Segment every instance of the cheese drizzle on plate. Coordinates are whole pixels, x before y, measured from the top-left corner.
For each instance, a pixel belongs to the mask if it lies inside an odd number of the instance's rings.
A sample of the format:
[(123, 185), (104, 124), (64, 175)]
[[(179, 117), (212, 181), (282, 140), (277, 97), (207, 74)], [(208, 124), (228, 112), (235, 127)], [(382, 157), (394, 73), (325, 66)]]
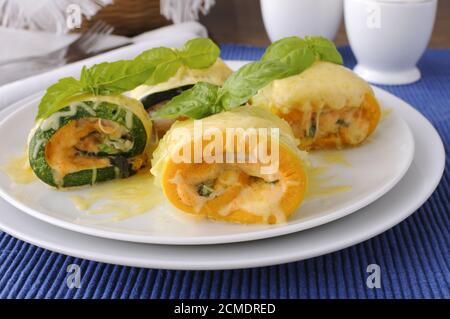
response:
[[(96, 221), (101, 223), (128, 219), (148, 212), (153, 208), (165, 202), (161, 189), (155, 186), (154, 177), (148, 172), (141, 172), (129, 178), (116, 180), (100, 184), (95, 187), (84, 190), (82, 194), (70, 195), (70, 197), (77, 209), (85, 213), (89, 216), (103, 216)], [(89, 221), (94, 222), (91, 218)]]
[(25, 151), (22, 155), (15, 157), (11, 158), (8, 162), (0, 167), (0, 171), (2, 171), (14, 182), (20, 184), (28, 184), (32, 182), (37, 180), (37, 178), (33, 172), (29, 164), (28, 155)]

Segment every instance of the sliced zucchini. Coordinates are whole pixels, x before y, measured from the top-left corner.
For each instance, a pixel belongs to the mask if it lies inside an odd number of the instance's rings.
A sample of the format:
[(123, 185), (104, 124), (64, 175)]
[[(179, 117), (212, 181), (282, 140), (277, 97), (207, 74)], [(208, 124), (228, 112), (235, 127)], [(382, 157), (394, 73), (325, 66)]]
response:
[(30, 165), (37, 177), (47, 184), (60, 188), (87, 185), (119, 178), (125, 178), (134, 174), (147, 163), (151, 127), (151, 122), (142, 105), (139, 101), (122, 96), (112, 97), (104, 97), (85, 95), (72, 101), (64, 108), (45, 119), (38, 122), (30, 134), (28, 149)]
[(143, 97), (140, 99), (142, 103), (147, 111), (150, 111), (152, 107), (164, 101), (168, 101), (172, 99), (174, 97), (180, 94), (184, 91), (193, 87), (193, 85), (186, 85), (179, 87), (160, 92), (156, 92)]

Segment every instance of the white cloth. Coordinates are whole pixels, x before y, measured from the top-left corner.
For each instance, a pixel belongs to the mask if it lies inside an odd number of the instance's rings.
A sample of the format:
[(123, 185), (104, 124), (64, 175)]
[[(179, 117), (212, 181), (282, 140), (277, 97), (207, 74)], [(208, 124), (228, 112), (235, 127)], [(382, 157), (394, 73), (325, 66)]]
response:
[[(68, 15), (77, 13), (89, 20), (93, 16), (103, 7), (112, 4), (114, 0), (21, 0), (0, 0), (0, 26), (17, 29), (38, 30), (43, 30), (58, 33), (67, 33), (71, 27), (68, 23)], [(79, 17), (79, 22), (81, 22), (81, 16)]]
[(198, 20), (200, 12), (205, 15), (209, 12), (210, 8), (215, 5), (215, 0), (160, 0), (160, 11), (163, 16), (172, 21), (176, 24), (189, 21)]
[[(73, 76), (78, 77), (80, 71), (83, 65), (89, 66), (105, 61), (112, 61), (132, 58), (141, 52), (151, 48), (161, 46), (178, 47), (191, 38), (200, 37), (207, 37), (207, 32), (205, 27), (197, 22), (188, 22), (180, 24), (167, 26), (141, 34), (133, 38), (129, 38), (116, 36), (110, 36), (99, 44), (99, 48), (105, 49), (109, 47), (113, 47), (123, 43), (133, 42), (133, 44), (83, 60), (37, 75), (6, 84), (0, 87), (0, 109), (4, 108), (12, 103), (32, 94), (45, 89), (60, 78), (68, 76)], [(10, 59), (40, 54), (44, 54), (60, 47), (73, 40), (73, 35), (57, 35), (32, 31), (16, 30), (0, 28), (0, 39), (1, 43), (7, 43), (0, 52), (0, 61)]]
[[(73, 42), (79, 35), (75, 34), (61, 34), (39, 31), (33, 31), (18, 29), (0, 27), (0, 38), (3, 43), (9, 44), (0, 46), (0, 62), (8, 61), (8, 60), (26, 57), (30, 56), (43, 55), (51, 51), (59, 49)], [(129, 43), (131, 39), (125, 37), (113, 35), (108, 35), (95, 44), (94, 49), (96, 51), (110, 48), (124, 44)]]

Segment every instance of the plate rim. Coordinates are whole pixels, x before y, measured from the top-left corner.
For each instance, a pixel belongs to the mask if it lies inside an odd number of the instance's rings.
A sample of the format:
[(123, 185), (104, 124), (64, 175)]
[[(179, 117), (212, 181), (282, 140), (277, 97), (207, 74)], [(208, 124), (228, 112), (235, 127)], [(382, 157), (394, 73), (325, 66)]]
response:
[[(19, 229), (6, 226), (0, 219), (0, 229), (20, 239), (30, 243), (56, 252), (96, 261), (129, 266), (152, 268), (187, 270), (200, 270), (229, 269), (259, 267), (296, 261), (314, 257), (342, 249), (364, 241), (377, 235), (398, 224), (418, 209), (432, 195), (442, 178), (445, 167), (445, 150), (442, 139), (432, 124), (420, 112), (413, 108), (408, 108), (412, 113), (411, 117), (415, 117), (429, 128), (437, 142), (433, 146), (437, 153), (436, 160), (441, 166), (426, 166), (433, 169), (432, 180), (427, 190), (421, 191), (421, 196), (413, 197), (413, 201), (403, 200), (411, 205), (405, 210), (397, 210), (396, 214), (389, 214), (391, 219), (379, 224), (371, 223), (371, 230), (359, 236), (353, 234), (344, 241), (333, 240), (325, 249), (307, 253), (293, 249), (290, 255), (281, 257), (269, 254), (265, 258), (249, 261), (243, 261), (232, 259), (227, 263), (215, 264), (213, 260), (209, 262), (201, 262), (188, 258), (183, 265), (179, 262), (169, 263), (156, 258), (152, 260), (126, 259), (122, 255), (118, 256), (104, 253), (103, 251), (95, 253), (80, 249), (72, 249), (58, 241), (43, 240), (28, 235)], [(81, 239), (92, 240), (99, 242), (109, 242), (114, 246), (114, 241), (102, 238), (97, 238), (49, 225), (22, 212), (18, 212), (25, 217), (52, 228), (56, 231), (73, 234)], [(317, 227), (306, 232), (333, 227), (337, 223), (343, 223), (349, 219), (354, 218), (354, 214), (333, 222)], [(184, 246), (150, 245), (124, 242), (127, 247), (139, 245), (151, 249), (158, 246), (164, 249), (181, 248)], [(294, 234), (263, 240), (264, 241), (277, 241), (281, 239), (294, 240), (299, 236), (303, 236), (302, 232)], [(254, 242), (222, 245), (227, 246), (238, 247), (242, 245), (254, 245)], [(209, 246), (193, 246), (197, 250), (205, 250)], [(409, 105), (390, 93), (384, 92), (398, 99), (408, 106)], [(17, 209), (11, 206), (10, 209)]]
[[(26, 205), (9, 194), (0, 187), (0, 196), (12, 205), (33, 217), (56, 226), (69, 230), (92, 236), (135, 243), (167, 245), (203, 245), (237, 243), (270, 238), (287, 235), (293, 233), (317, 227), (334, 221), (354, 213), (366, 206), (374, 202), (387, 193), (396, 185), (400, 182), (408, 170), (413, 160), (415, 149), (415, 141), (409, 125), (399, 115), (398, 119), (405, 128), (409, 139), (412, 145), (409, 151), (407, 162), (402, 171), (392, 180), (388, 184), (384, 184), (374, 193), (361, 199), (357, 202), (338, 210), (323, 216), (318, 217), (298, 223), (287, 224), (274, 228), (268, 228), (254, 231), (213, 236), (204, 236), (198, 237), (190, 236), (178, 237), (168, 236), (125, 233), (116, 231), (97, 228), (93, 228), (88, 225), (79, 224), (42, 213), (35, 209)], [(0, 127), (12, 117), (27, 107), (29, 103), (39, 98), (39, 94), (34, 94), (34, 98), (28, 97), (0, 111), (8, 115), (0, 121)], [(377, 87), (373, 87), (374, 91), (376, 95), (382, 95), (387, 92)], [(7, 112), (20, 104), (24, 104), (11, 112)], [(400, 99), (404, 103), (409, 107), (414, 108), (406, 102)], [(393, 95), (387, 98), (398, 98)], [(241, 63), (245, 63), (249, 61), (241, 61)], [(22, 102), (26, 99), (26, 103)]]

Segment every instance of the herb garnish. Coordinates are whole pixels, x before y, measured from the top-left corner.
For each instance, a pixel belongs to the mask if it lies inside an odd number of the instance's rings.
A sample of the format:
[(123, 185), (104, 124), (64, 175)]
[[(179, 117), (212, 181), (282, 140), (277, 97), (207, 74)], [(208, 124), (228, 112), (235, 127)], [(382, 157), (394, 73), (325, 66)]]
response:
[(307, 137), (311, 137), (312, 138), (314, 137), (316, 133), (316, 129), (317, 129), (315, 124), (312, 124), (309, 129), (307, 133)]
[(205, 197), (209, 197), (214, 191), (213, 184), (212, 182), (204, 182), (206, 183), (201, 183), (197, 185), (197, 193), (201, 196)]
[(173, 99), (162, 108), (152, 115), (153, 119), (164, 118), (175, 118), (182, 116), (198, 119), (236, 107), (244, 104), (261, 89), (273, 81), (301, 73), (318, 60), (342, 64), (342, 59), (333, 42), (321, 37), (307, 37), (303, 39), (296, 37), (289, 37), (275, 42), (268, 47), (261, 60), (244, 65), (227, 79), (222, 87), (204, 83), (198, 83), (192, 88), (185, 91)]
[(118, 154), (119, 152), (118, 150), (106, 144), (102, 143), (103, 144), (98, 144), (98, 147), (100, 151), (107, 154), (112, 155)]
[(336, 125), (337, 124), (341, 126), (347, 127), (349, 126), (349, 122), (348, 124), (345, 120), (341, 119), (339, 119), (336, 121)]
[(134, 59), (100, 63), (89, 68), (83, 67), (79, 81), (73, 77), (68, 77), (61, 79), (55, 84), (49, 87), (39, 105), (37, 119), (45, 118), (65, 107), (67, 102), (71, 99), (81, 94), (112, 95), (119, 94), (133, 89), (142, 84), (154, 85), (166, 81), (175, 74), (182, 65), (195, 69), (204, 69), (214, 64), (221, 50), (211, 40), (203, 38), (189, 40), (181, 49), (173, 49), (161, 47), (148, 50), (142, 53)]

